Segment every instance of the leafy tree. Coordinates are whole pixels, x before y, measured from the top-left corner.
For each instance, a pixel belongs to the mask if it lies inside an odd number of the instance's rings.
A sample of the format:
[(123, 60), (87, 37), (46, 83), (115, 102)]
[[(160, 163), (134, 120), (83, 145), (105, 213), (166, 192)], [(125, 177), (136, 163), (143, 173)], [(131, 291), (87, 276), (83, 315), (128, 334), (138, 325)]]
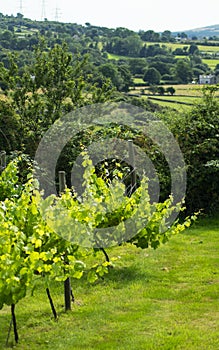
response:
[(123, 80), (123, 85), (121, 91), (125, 91), (125, 92), (129, 91), (129, 87), (133, 85), (132, 74), (130, 72), (129, 68), (127, 64), (121, 64), (123, 65), (119, 65), (118, 68), (119, 73), (120, 73)]
[(172, 35), (171, 31), (167, 30), (165, 30), (161, 35), (161, 41), (166, 42), (171, 42), (175, 41), (174, 37)]
[(190, 66), (189, 62), (179, 59), (181, 60), (178, 60), (175, 68), (175, 72), (177, 80), (181, 83), (189, 83), (192, 79), (192, 70)]
[[(105, 50), (111, 53), (117, 54), (118, 55), (122, 55), (132, 57), (136, 57), (138, 56), (142, 46), (142, 42), (140, 38), (137, 34), (133, 34), (131, 35), (125, 36), (124, 38), (120, 36), (115, 36), (108, 41), (106, 45)], [(114, 35), (117, 32), (115, 31)]]
[(157, 89), (158, 94), (160, 95), (164, 95), (165, 93), (165, 88), (163, 86), (159, 86)]
[(218, 193), (219, 193), (218, 170), (219, 172), (218, 161), (219, 140), (218, 136), (219, 132), (218, 114), (219, 112), (219, 105), (217, 100), (214, 96), (218, 86), (207, 86), (203, 88), (203, 97), (188, 113), (184, 113), (183, 117), (172, 117), (168, 119), (168, 125), (177, 139), (184, 156), (187, 167), (187, 191), (185, 204), (188, 212), (193, 212), (201, 209), (208, 213), (217, 213), (219, 206)]
[(142, 42), (138, 35), (137, 34), (135, 35), (129, 36), (127, 37), (125, 42), (126, 44), (126, 48), (128, 55), (128, 56), (133, 57), (131, 56), (136, 57), (138, 56), (140, 51), (142, 47)]
[(172, 87), (167, 87), (166, 90), (166, 92), (172, 95), (174, 95), (174, 94), (176, 90), (171, 86)]
[(17, 149), (20, 145), (19, 143), (20, 131), (19, 118), (13, 108), (11, 108), (11, 104), (10, 100), (6, 97), (0, 98), (0, 146), (0, 150), (4, 150), (8, 153), (7, 154), (13, 150)]
[(178, 33), (178, 37), (182, 38), (183, 39), (187, 39), (188, 37), (186, 33), (182, 32), (180, 33)]
[(157, 69), (161, 75), (168, 74), (170, 73), (170, 65), (164, 62), (156, 60), (156, 62), (152, 61), (153, 62), (149, 64), (149, 68), (153, 67)]
[(153, 95), (157, 93), (158, 89), (159, 88), (155, 85), (150, 85), (149, 89), (148, 89)]
[(139, 34), (141, 38), (143, 41), (154, 42), (159, 42), (160, 40), (160, 34), (153, 31), (154, 30), (149, 30), (147, 31), (140, 31)]
[(166, 55), (167, 53), (167, 49), (166, 47), (162, 47), (158, 44), (153, 44), (155, 45), (149, 45), (147, 46), (146, 57), (153, 57), (157, 55)]
[(195, 44), (191, 44), (189, 48), (188, 54), (189, 53), (191, 55), (197, 54), (199, 51), (198, 46)]
[(143, 79), (146, 82), (150, 85), (157, 84), (159, 84), (160, 83), (161, 75), (157, 69), (152, 67), (153, 68), (148, 68), (148, 69), (145, 73)]
[(131, 58), (133, 59), (129, 59), (128, 64), (129, 62), (129, 66), (130, 72), (134, 75), (139, 75), (139, 74), (143, 75), (145, 70), (147, 67), (147, 63), (145, 59), (143, 58)]
[(2, 64), (0, 68), (0, 82), (4, 85), (6, 93), (9, 99), (12, 110), (11, 115), (17, 114), (17, 120), (19, 120), (19, 128), (20, 132), (19, 136), (19, 149), (24, 148), (29, 154), (33, 155), (40, 139), (45, 131), (64, 113), (66, 113), (66, 99), (68, 99), (68, 110), (94, 102), (102, 101), (109, 98), (113, 90), (105, 83), (99, 88), (89, 82), (86, 74), (87, 56), (80, 60), (78, 57), (74, 58), (68, 50), (66, 44), (60, 45), (55, 45), (53, 49), (46, 51), (45, 43), (42, 40), (35, 50), (34, 55), (34, 62), (30, 65), (26, 66), (21, 73), (19, 71), (16, 59), (12, 54), (9, 58), (9, 67), (5, 68)]
[(0, 37), (1, 37), (1, 40), (5, 41), (10, 42), (13, 37), (13, 35), (11, 31), (7, 30), (3, 32)]
[(120, 72), (119, 71), (117, 67), (117, 66), (112, 63), (108, 63), (101, 65), (98, 69), (103, 75), (103, 76), (110, 79), (113, 85), (113, 86), (117, 87), (118, 90), (122, 90), (123, 86), (123, 79)]
[(117, 27), (113, 32), (115, 37), (116, 36), (122, 38), (126, 38), (133, 35), (134, 33), (135, 35), (134, 31), (131, 30), (127, 28), (121, 27)]
[(185, 55), (185, 51), (181, 48), (177, 48), (173, 51), (173, 55), (181, 56)]

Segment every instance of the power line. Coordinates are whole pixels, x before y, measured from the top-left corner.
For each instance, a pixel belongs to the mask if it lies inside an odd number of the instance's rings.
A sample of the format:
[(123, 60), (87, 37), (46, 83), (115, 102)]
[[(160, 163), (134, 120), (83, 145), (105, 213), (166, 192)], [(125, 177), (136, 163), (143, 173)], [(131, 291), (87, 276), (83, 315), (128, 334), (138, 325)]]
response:
[(41, 20), (44, 20), (46, 17), (46, 1), (44, 0), (42, 0), (41, 16)]
[(23, 1), (21, 0), (19, 0), (19, 13), (23, 14)]
[(61, 12), (60, 8), (56, 7), (55, 12), (55, 21), (58, 22), (59, 22), (61, 14)]

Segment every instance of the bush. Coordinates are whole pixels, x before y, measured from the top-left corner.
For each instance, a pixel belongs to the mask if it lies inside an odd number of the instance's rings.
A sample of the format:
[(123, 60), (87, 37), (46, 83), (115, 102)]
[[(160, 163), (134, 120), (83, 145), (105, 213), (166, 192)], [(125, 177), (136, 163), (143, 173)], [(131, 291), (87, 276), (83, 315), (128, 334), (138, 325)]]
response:
[(206, 86), (203, 90), (203, 97), (201, 102), (193, 107), (193, 109), (179, 118), (179, 115), (174, 118), (169, 118), (167, 122), (177, 140), (184, 155), (185, 161), (187, 165), (187, 182), (186, 205), (187, 211), (191, 213), (202, 208), (207, 213), (212, 213), (217, 211), (219, 207), (219, 199), (218, 195), (219, 191), (219, 166), (218, 162), (219, 146), (219, 124), (218, 120), (219, 110), (219, 104), (214, 97), (217, 87), (213, 86)]

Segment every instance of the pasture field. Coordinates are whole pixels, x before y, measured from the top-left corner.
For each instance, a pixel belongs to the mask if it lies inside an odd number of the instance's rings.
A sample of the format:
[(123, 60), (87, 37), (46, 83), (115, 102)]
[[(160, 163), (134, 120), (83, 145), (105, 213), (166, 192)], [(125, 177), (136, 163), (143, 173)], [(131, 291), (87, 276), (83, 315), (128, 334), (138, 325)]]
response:
[[(162, 95), (157, 94), (153, 95), (149, 90), (148, 86), (135, 87), (135, 89), (130, 91), (130, 94), (137, 94), (141, 95), (142, 91), (145, 91), (143, 97), (151, 99), (154, 103), (158, 103), (159, 105), (176, 109), (180, 111), (191, 108), (192, 105), (199, 102), (199, 101), (202, 96), (202, 91), (203, 85), (193, 84), (181, 84), (177, 85), (162, 85), (165, 89), (171, 86), (175, 89), (176, 93), (172, 96), (168, 94)], [(219, 89), (214, 95), (219, 98)], [(138, 77), (138, 82), (142, 82), (141, 81)]]
[(151, 99), (153, 103), (159, 104), (160, 106), (170, 108), (176, 110), (181, 113), (188, 111), (191, 107), (190, 105), (182, 104), (180, 104), (176, 102), (171, 102), (163, 100), (155, 99)]
[(219, 59), (202, 59), (202, 61), (203, 63), (208, 65), (210, 69), (214, 70), (217, 64), (218, 65), (219, 63)]
[(180, 103), (183, 104), (193, 105), (193, 104), (198, 102), (198, 97), (186, 96), (171, 96), (169, 95), (157, 96), (158, 95), (151, 97), (148, 98), (153, 98), (153, 99), (158, 101), (161, 100), (168, 102), (170, 104), (175, 102), (176, 104), (178, 101), (179, 105)]
[[(202, 90), (203, 86), (202, 85), (194, 84), (181, 84), (177, 85), (162, 85), (165, 89), (171, 86), (175, 89), (175, 95), (174, 93), (173, 97), (179, 96), (192, 97), (201, 97), (202, 95)], [(219, 90), (218, 92), (218, 97), (219, 95)]]
[(118, 55), (112, 54), (111, 53), (107, 53), (108, 57), (108, 59), (113, 60), (127, 60), (131, 58), (132, 57)]
[[(129, 245), (108, 249), (109, 256), (120, 256), (114, 267), (104, 278), (94, 285), (89, 285), (85, 280), (75, 281), (72, 284), (76, 300), (71, 312), (63, 313), (63, 285), (54, 283), (51, 287), (51, 291), (59, 316), (57, 323), (53, 320), (45, 292), (40, 281), (33, 296), (30, 295), (20, 302), (16, 308), (20, 342), (16, 346), (16, 350), (57, 350), (62, 349), (75, 350), (134, 350), (155, 350), (159, 349), (166, 350), (212, 350), (219, 349), (219, 262), (218, 258), (219, 244), (219, 218), (209, 219), (204, 218), (182, 233), (171, 238), (169, 242), (155, 251), (151, 249), (141, 250)], [(4, 349), (11, 317), (9, 307), (4, 307), (0, 314), (0, 348)], [(13, 338), (12, 333), (9, 338), (8, 348), (13, 347)]]
[[(157, 44), (161, 45), (160, 46), (164, 45), (173, 51), (177, 48), (181, 48), (182, 49), (187, 46), (188, 48), (191, 44), (181, 43), (157, 43), (145, 42), (147, 46)], [(218, 46), (217, 46), (197, 45), (200, 51), (207, 54), (212, 54), (214, 57), (215, 53), (219, 55), (219, 43)], [(219, 64), (219, 57), (215, 58), (202, 58), (202, 62), (208, 65), (211, 70), (214, 70), (217, 64)], [(131, 58), (131, 57), (117, 55), (109, 53), (108, 54), (108, 59), (113, 60), (127, 60)], [(179, 56), (179, 55), (174, 56), (178, 59), (184, 59), (189, 56), (183, 55)], [(139, 78), (136, 78), (136, 82), (137, 80)]]
[[(144, 43), (148, 46), (151, 45), (158, 44), (161, 46), (163, 45), (169, 48), (173, 51), (178, 48), (179, 48), (183, 49), (185, 46), (189, 47), (190, 45), (190, 43), (185, 43), (187, 42), (181, 43), (175, 43), (151, 42), (146, 42)], [(215, 53), (219, 52), (219, 44), (218, 42), (218, 46), (203, 45), (197, 44), (199, 51), (204, 52), (211, 52)], [(195, 41), (194, 44), (196, 44)]]

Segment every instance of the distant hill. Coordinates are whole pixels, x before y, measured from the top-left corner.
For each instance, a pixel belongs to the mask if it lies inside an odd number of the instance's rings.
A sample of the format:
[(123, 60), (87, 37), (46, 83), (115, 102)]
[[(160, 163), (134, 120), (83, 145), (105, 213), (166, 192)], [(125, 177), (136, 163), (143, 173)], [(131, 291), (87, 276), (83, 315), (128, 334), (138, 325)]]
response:
[(213, 37), (219, 37), (219, 24), (215, 24), (217, 25), (214, 25), (198, 28), (193, 29), (184, 31), (187, 35), (187, 36), (191, 38), (191, 37), (196, 36), (197, 38), (201, 38), (206, 37), (206, 38)]

